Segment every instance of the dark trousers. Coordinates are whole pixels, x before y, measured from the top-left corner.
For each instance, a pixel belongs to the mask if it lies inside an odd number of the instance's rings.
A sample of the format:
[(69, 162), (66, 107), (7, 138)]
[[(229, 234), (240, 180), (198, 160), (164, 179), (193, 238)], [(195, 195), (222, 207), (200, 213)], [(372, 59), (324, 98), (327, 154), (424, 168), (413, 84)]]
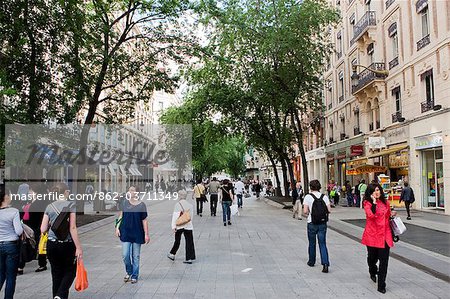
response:
[(69, 290), (75, 278), (76, 274), (76, 269), (75, 246), (73, 242), (58, 242), (49, 240), (47, 244), (47, 253), (49, 261), (51, 265), (52, 283), (53, 297), (58, 296), (62, 299), (67, 299), (69, 294)]
[(193, 237), (193, 230), (180, 229), (176, 231), (175, 236), (175, 241), (170, 253), (174, 255), (176, 254), (179, 248), (181, 239), (181, 235), (184, 234), (186, 245), (185, 244), (186, 256), (186, 260), (196, 260), (195, 251)]
[(347, 205), (348, 207), (352, 207), (354, 203), (354, 201), (353, 194), (349, 193), (347, 193)]
[[(385, 243), (385, 248), (379, 248), (367, 246), (368, 255), (367, 259), (369, 270), (370, 275), (374, 275), (378, 274), (378, 288), (385, 288), (386, 286), (385, 282), (387, 274), (389, 255), (390, 250), (389, 246)], [(376, 266), (379, 259), (379, 267)]]
[(210, 197), (210, 206), (211, 216), (214, 215), (214, 216), (216, 215), (218, 199), (218, 194), (211, 194)]
[(203, 206), (203, 200), (202, 202), (201, 198), (196, 198), (197, 208), (197, 215), (202, 214)]
[(411, 203), (407, 201), (405, 201), (405, 205), (407, 213), (407, 217), (410, 217), (410, 207)]
[(13, 243), (6, 243), (0, 244), (0, 290), (2, 289), (6, 280), (5, 295), (4, 299), (13, 299), (15, 290), (18, 265), (19, 261), (19, 257), (20, 247), (18, 242)]
[(337, 206), (339, 203), (340, 197), (337, 193), (336, 191), (336, 195), (334, 197), (334, 204)]

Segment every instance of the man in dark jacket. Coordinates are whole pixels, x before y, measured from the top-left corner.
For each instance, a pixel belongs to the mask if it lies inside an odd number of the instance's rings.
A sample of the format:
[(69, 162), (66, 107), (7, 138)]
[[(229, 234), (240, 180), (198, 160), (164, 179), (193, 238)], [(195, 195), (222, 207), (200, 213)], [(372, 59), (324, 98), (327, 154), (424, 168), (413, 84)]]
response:
[(407, 213), (407, 220), (411, 220), (410, 213), (410, 206), (415, 200), (415, 198), (413, 190), (409, 185), (406, 181), (400, 197), (400, 202), (403, 201), (405, 202), (405, 205)]

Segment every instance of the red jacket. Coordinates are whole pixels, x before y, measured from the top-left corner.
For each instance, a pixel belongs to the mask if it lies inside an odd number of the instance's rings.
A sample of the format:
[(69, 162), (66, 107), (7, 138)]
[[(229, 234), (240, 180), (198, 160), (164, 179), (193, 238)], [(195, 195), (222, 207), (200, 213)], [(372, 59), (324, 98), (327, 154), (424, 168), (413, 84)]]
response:
[(372, 203), (368, 201), (364, 201), (364, 204), (363, 204), (366, 215), (366, 224), (364, 232), (362, 238), (362, 244), (372, 247), (383, 248), (385, 247), (385, 243), (387, 243), (389, 247), (393, 247), (393, 239), (391, 230), (389, 222), (390, 214), (390, 205), (389, 201), (386, 201), (386, 205), (379, 201), (376, 206), (376, 210), (375, 214), (371, 211)]

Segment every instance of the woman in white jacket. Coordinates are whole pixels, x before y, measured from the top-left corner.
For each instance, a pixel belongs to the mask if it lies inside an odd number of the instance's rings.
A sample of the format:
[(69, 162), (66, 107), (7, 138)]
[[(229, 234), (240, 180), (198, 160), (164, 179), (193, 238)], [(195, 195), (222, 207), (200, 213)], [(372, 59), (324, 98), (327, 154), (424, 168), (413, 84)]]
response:
[[(193, 205), (186, 200), (187, 192), (183, 190), (178, 192), (179, 201), (176, 203), (172, 217), (172, 228), (175, 234), (175, 241), (173, 246), (170, 252), (167, 257), (172, 260), (175, 260), (175, 256), (180, 245), (181, 235), (184, 234), (186, 245), (186, 258), (184, 263), (188, 264), (192, 264), (192, 261), (196, 259), (195, 255), (195, 251), (193, 237), (193, 226), (192, 222), (193, 214)], [(176, 222), (182, 211), (183, 213), (190, 212), (191, 220), (185, 224), (180, 226), (176, 226)]]

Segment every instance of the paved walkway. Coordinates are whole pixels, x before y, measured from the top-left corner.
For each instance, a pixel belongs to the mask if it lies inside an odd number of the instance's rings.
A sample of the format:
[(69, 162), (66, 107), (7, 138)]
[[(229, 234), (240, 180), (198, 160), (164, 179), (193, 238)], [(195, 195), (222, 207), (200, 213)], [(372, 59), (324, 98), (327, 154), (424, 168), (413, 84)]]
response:
[[(376, 286), (369, 278), (366, 262), (366, 249), (361, 244), (332, 230), (328, 231), (327, 239), (331, 265), (329, 274), (321, 273), (321, 265), (311, 268), (306, 265), (307, 255), (306, 221), (293, 220), (290, 211), (267, 205), (263, 200), (257, 201), (252, 198), (244, 200), (244, 208), (231, 226), (224, 227), (220, 217), (194, 217), (194, 232), (197, 260), (193, 265), (183, 265), (184, 251), (184, 240), (174, 263), (165, 257), (173, 242), (173, 235), (170, 228), (171, 211), (175, 203), (171, 201), (148, 203), (151, 243), (142, 248), (140, 281), (135, 285), (123, 284), (124, 269), (121, 259), (121, 244), (114, 236), (112, 222), (83, 233), (81, 237), (84, 248), (85, 263), (88, 271), (90, 286), (84, 293), (71, 292), (71, 298), (238, 298), (410, 298), (448, 298), (450, 284), (395, 259), (390, 259), (387, 283), (387, 292), (384, 296), (376, 291)], [(50, 271), (34, 273), (36, 266), (35, 262), (26, 265), (25, 275), (18, 278), (16, 298), (25, 299), (51, 298), (51, 282)], [(205, 208), (205, 215), (209, 214), (209, 208)]]

